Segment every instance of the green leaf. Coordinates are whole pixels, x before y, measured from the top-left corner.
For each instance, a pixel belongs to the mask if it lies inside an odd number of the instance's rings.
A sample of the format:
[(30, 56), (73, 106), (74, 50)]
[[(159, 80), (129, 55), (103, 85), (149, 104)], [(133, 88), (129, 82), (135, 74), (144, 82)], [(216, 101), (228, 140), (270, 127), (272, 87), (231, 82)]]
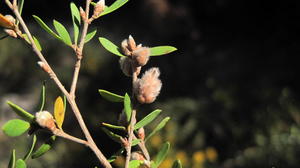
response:
[(34, 116), (17, 105), (9, 101), (7, 101), (7, 104), (12, 108), (14, 112), (25, 120), (29, 122), (32, 122), (34, 120)]
[(67, 45), (72, 46), (72, 42), (68, 32), (64, 26), (62, 24), (55, 20), (53, 20), (53, 24), (57, 32), (61, 38), (62, 41)]
[(41, 97), (40, 95), (41, 102), (39, 111), (43, 111), (46, 99), (46, 88), (45, 83), (44, 81), (41, 89)]
[(158, 167), (163, 161), (166, 157), (170, 147), (170, 143), (168, 142), (167, 142), (164, 144), (163, 145), (156, 157), (155, 161), (154, 162), (154, 168)]
[(130, 146), (135, 146), (139, 144), (141, 141), (141, 139), (135, 139), (132, 141), (132, 145)]
[(74, 42), (76, 45), (78, 40), (79, 34), (79, 26), (77, 25), (77, 21), (80, 26), (81, 20), (80, 14), (79, 10), (76, 5), (72, 2), (71, 1), (70, 6), (71, 12), (73, 25), (74, 31)]
[(16, 168), (26, 168), (27, 167), (25, 161), (21, 159), (18, 159), (16, 163)]
[(152, 136), (163, 128), (170, 119), (170, 117), (167, 117), (163, 119), (156, 127), (147, 137), (145, 140), (146, 141)]
[(132, 110), (131, 105), (131, 101), (129, 96), (126, 92), (124, 99), (124, 109), (127, 119), (128, 122), (130, 122)]
[(136, 124), (134, 127), (135, 130), (145, 126), (154, 120), (161, 112), (161, 111), (162, 110), (158, 109), (154, 111), (149, 114), (137, 123)]
[(168, 54), (172, 52), (177, 50), (177, 48), (170, 46), (159, 46), (155, 47), (151, 47), (150, 50), (150, 56), (158, 56)]
[(117, 0), (110, 6), (105, 8), (104, 11), (99, 15), (102, 16), (103, 16), (112, 12), (116, 10), (128, 2), (128, 0)]
[(103, 133), (106, 133), (110, 138), (116, 142), (120, 143), (121, 142), (120, 139), (123, 138), (119, 135), (112, 132), (107, 129), (102, 127), (101, 129), (105, 132)]
[(106, 123), (103, 122), (102, 125), (108, 128), (119, 130), (124, 131), (126, 131), (126, 128), (123, 126), (119, 126)]
[(118, 56), (124, 56), (119, 50), (119, 48), (117, 46), (107, 39), (103, 37), (99, 37), (99, 40), (103, 47), (110, 52)]
[(114, 102), (123, 102), (124, 100), (124, 96), (121, 96), (105, 90), (101, 89), (99, 89), (99, 92), (102, 97), (109, 101)]
[(23, 160), (25, 161), (29, 158), (32, 153), (35, 146), (36, 142), (37, 139), (35, 134), (34, 133), (32, 142), (31, 147), (27, 153), (24, 157)]
[(60, 37), (47, 26), (42, 20), (42, 18), (41, 20), (38, 16), (34, 15), (33, 16), (33, 17), (44, 30), (57, 39), (62, 41), (61, 37)]
[(14, 137), (19, 136), (21, 135), (29, 129), (30, 125), (29, 123), (23, 120), (17, 119), (12, 119), (14, 120), (10, 120), (3, 125), (2, 129), (4, 133), (8, 136)]
[(88, 33), (85, 38), (85, 43), (89, 42), (96, 34), (97, 32), (97, 30), (95, 30), (93, 31)]
[(182, 168), (182, 165), (180, 160), (176, 160), (176, 162), (175, 160), (172, 166), (172, 168)]
[(129, 163), (129, 168), (139, 168), (139, 167), (143, 162), (144, 161), (138, 160), (131, 160)]
[(54, 136), (52, 136), (43, 144), (31, 155), (32, 160), (33, 159), (37, 158), (41, 156), (50, 150), (56, 138), (56, 136), (52, 135)]
[(13, 149), (11, 155), (10, 160), (8, 166), (8, 168), (15, 168), (15, 162), (16, 158), (15, 153), (15, 149)]
[[(43, 51), (42, 50), (41, 46), (37, 38), (33, 36), (33, 39), (36, 46), (39, 51)], [(27, 35), (28, 34), (22, 34), (26, 41), (30, 44), (31, 44), (31, 43)]]

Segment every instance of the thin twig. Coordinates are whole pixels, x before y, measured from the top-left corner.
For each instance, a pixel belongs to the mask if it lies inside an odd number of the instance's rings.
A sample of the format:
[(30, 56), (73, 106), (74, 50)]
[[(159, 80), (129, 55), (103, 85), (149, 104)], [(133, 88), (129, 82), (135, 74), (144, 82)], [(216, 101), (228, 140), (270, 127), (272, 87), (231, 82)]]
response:
[(54, 132), (53, 131), (54, 135), (70, 140), (74, 142), (75, 142), (88, 146), (88, 142), (86, 141), (73, 136), (66, 133), (62, 130), (58, 130)]
[[(10, 1), (9, 0), (5, 0), (6, 3), (11, 9), (14, 13), (17, 19), (19, 20), (21, 25), (23, 29), (27, 35), (32, 47), (33, 51), (45, 65), (49, 68), (49, 72), (48, 73), (51, 79), (53, 79), (56, 84), (66, 97), (72, 109), (73, 113), (74, 113), (83, 132), (88, 142), (87, 144), (90, 148), (96, 155), (102, 165), (106, 168), (112, 168), (112, 167), (106, 158), (99, 149), (96, 145), (91, 136), (82, 117), (78, 107), (74, 99), (65, 88), (57, 77), (55, 73), (50, 66), (43, 55), (38, 49), (34, 42), (33, 38), (28, 28), (15, 5), (12, 5)], [(87, 0), (88, 3), (91, 0)]]

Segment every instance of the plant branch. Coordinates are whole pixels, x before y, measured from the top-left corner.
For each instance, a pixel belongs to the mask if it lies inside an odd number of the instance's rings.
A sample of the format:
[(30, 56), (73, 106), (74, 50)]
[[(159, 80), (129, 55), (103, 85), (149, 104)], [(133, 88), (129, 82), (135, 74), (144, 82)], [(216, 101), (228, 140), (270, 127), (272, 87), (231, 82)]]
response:
[(73, 136), (66, 133), (62, 130), (60, 130), (58, 129), (57, 131), (53, 132), (54, 135), (70, 140), (74, 142), (75, 142), (88, 146), (88, 142), (86, 141)]
[[(56, 84), (66, 97), (79, 124), (86, 138), (88, 143), (87, 144), (91, 150), (95, 153), (99, 160), (102, 165), (106, 168), (112, 168), (112, 167), (108, 161), (96, 145), (91, 136), (82, 117), (78, 107), (74, 99), (65, 88), (60, 81), (48, 63), (43, 55), (38, 49), (34, 42), (33, 38), (18, 10), (15, 6), (13, 6), (9, 0), (5, 0), (6, 3), (11, 9), (14, 13), (16, 17), (20, 22), (21, 25), (23, 29), (27, 35), (34, 53), (35, 53), (48, 69), (48, 73), (50, 77)], [(88, 3), (91, 0), (87, 0)]]
[[(77, 60), (75, 64), (75, 70), (74, 68), (73, 78), (70, 91), (70, 95), (75, 99), (75, 94), (78, 78), (81, 65), (81, 61), (83, 56), (83, 48), (85, 43), (85, 39), (88, 29), (89, 23), (88, 19), (85, 20), (83, 19), (84, 24), (83, 27), (82, 31), (79, 45), (75, 47), (77, 58)], [(90, 6), (91, 0), (87, 0), (86, 3), (85, 14), (86, 12), (86, 18), (90, 18), (89, 17)]]

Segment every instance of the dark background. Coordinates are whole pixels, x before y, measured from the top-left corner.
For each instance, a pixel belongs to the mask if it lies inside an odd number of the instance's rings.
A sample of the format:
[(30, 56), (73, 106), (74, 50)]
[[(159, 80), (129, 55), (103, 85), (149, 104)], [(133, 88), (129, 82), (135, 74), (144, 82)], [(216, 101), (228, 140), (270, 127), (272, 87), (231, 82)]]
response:
[[(151, 0), (137, 1), (132, 0), (117, 11), (103, 17), (93, 23), (90, 30), (97, 28), (97, 37), (105, 37), (118, 44), (130, 34), (134, 37), (137, 42), (147, 46), (170, 45), (177, 47), (178, 51), (162, 57), (152, 57), (145, 69), (155, 66), (160, 68), (163, 87), (160, 95), (156, 103), (142, 106), (137, 118), (141, 118), (155, 108), (163, 109), (163, 116), (171, 116), (172, 120), (170, 125), (161, 136), (163, 140), (168, 140), (169, 131), (176, 135), (171, 136), (172, 149), (169, 159), (183, 158), (185, 167), (279, 167), (298, 167), (300, 150), (299, 75), (298, 56), (300, 52), (298, 35), (300, 10), (296, 1), (272, 2), (265, 1), (217, 0), (180, 1), (176, 0)], [(118, 150), (119, 145), (109, 140), (97, 126), (101, 122), (116, 123), (118, 114), (122, 110), (122, 105), (109, 103), (101, 98), (96, 90), (105, 89), (120, 94), (130, 91), (130, 79), (124, 76), (119, 69), (118, 58), (105, 51), (95, 37), (92, 42), (87, 44), (84, 53), (84, 58), (77, 95), (78, 103), (97, 143), (107, 156)], [(20, 41), (8, 38), (0, 41), (0, 68), (1, 124), (12, 117), (11, 111), (5, 105), (5, 100), (10, 100), (33, 112), (39, 101), (39, 91), (42, 81), (46, 80), (48, 91), (47, 103), (50, 112), (53, 108), (53, 101), (60, 93), (53, 83), (36, 65), (37, 57)], [(32, 31), (40, 40), (45, 56), (53, 66), (65, 86), (69, 86), (75, 57), (71, 49), (51, 37), (35, 23), (31, 15), (37, 15), (50, 25), (53, 19), (60, 21), (72, 31), (69, 1), (50, 1), (25, 1), (24, 17)], [(97, 164), (96, 159), (90, 151), (76, 144), (60, 140), (53, 151), (32, 164), (38, 167), (90, 167)], [(70, 110), (64, 125), (66, 131), (78, 136), (82, 136)], [(16, 147), (17, 139), (12, 140), (1, 134), (0, 139), (8, 151)], [(210, 160), (207, 149), (214, 149), (218, 158)], [(204, 161), (199, 163), (195, 160), (197, 152), (205, 154)], [(10, 13), (2, 0), (0, 4), (1, 14)], [(2, 153), (1, 162), (8, 159), (10, 153)], [(157, 149), (153, 145), (149, 147), (153, 155)], [(80, 1), (74, 1), (78, 5), (84, 6)], [(114, 2), (107, 0), (108, 5)]]

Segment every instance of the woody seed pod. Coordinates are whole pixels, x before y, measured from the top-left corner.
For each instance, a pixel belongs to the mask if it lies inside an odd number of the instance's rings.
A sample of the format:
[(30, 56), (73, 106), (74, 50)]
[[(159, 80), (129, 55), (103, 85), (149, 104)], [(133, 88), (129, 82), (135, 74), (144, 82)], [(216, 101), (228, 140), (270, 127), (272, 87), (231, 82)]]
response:
[(41, 127), (46, 128), (53, 132), (54, 131), (58, 128), (56, 128), (55, 120), (53, 118), (52, 114), (47, 111), (40, 111), (42, 112), (37, 112), (35, 115), (36, 122), (37, 122)]
[(144, 73), (141, 79), (138, 79), (133, 85), (134, 90), (136, 97), (139, 102), (143, 104), (146, 103), (150, 103), (154, 102), (157, 96), (159, 95), (162, 84), (159, 78), (160, 72), (158, 68), (151, 68)]

